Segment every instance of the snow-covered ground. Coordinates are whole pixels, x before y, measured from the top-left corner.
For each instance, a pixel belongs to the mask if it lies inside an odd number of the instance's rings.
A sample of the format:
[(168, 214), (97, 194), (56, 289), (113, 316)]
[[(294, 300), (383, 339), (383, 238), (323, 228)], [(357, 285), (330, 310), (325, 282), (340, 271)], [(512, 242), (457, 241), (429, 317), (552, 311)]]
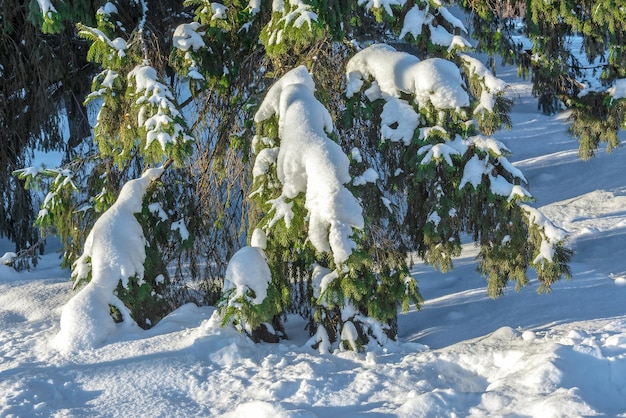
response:
[(497, 301), (486, 297), (484, 280), (474, 272), (475, 249), (470, 244), (451, 274), (434, 273), (428, 266), (417, 265), (414, 272), (426, 301), (422, 311), (400, 316), (400, 341), (382, 350), (365, 353), (342, 352), (323, 356), (304, 344), (307, 338), (297, 317), (288, 322), (290, 340), (275, 344), (253, 344), (230, 329), (219, 329), (210, 320), (213, 308), (184, 305), (147, 332), (118, 332), (102, 347), (68, 357), (57, 352), (51, 342), (58, 332), (62, 307), (73, 295), (68, 271), (59, 269), (56, 255), (47, 255), (35, 270), (18, 274), (0, 265), (0, 416), (69, 416), (180, 417), (199, 416), (254, 417), (337, 417), (374, 416), (430, 417), (533, 416), (539, 417), (626, 416), (626, 174), (624, 170), (626, 146), (607, 155), (601, 150), (596, 158), (585, 163), (577, 158), (577, 143), (566, 134), (566, 114), (547, 117), (537, 112), (528, 83), (517, 80), (512, 70), (497, 74), (511, 83), (509, 94), (517, 101), (512, 114), (514, 129), (494, 135), (513, 151), (512, 161), (523, 170), (541, 209), (569, 233), (574, 251), (572, 280), (558, 282), (550, 295), (537, 295), (537, 280), (517, 293), (511, 288)]

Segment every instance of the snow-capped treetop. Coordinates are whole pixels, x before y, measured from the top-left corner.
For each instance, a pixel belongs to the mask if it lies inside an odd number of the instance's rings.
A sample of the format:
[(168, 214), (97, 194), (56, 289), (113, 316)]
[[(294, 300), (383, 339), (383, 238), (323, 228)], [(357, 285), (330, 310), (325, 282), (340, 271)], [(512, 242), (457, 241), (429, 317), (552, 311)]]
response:
[(288, 228), (293, 215), (290, 204), (284, 199), (293, 199), (301, 193), (305, 193), (305, 206), (308, 211), (309, 238), (316, 249), (321, 252), (331, 252), (337, 265), (346, 261), (356, 244), (350, 237), (353, 233), (352, 228), (362, 228), (364, 224), (361, 207), (358, 202), (345, 186), (351, 179), (349, 172), (349, 160), (339, 145), (328, 138), (326, 132), (333, 132), (332, 118), (326, 109), (314, 96), (315, 85), (305, 66), (300, 66), (288, 72), (271, 87), (254, 118), (257, 123), (265, 120), (274, 115), (278, 116), (280, 145), (276, 161), (277, 176), (282, 185), (282, 194), (271, 202), (275, 215), (269, 226), (283, 218)]
[(102, 288), (112, 292), (117, 286), (120, 279), (125, 286), (129, 278), (136, 275), (140, 280), (144, 275), (145, 247), (145, 241), (142, 228), (133, 214), (141, 212), (143, 198), (150, 182), (160, 177), (164, 170), (163, 168), (153, 168), (145, 171), (141, 178), (128, 181), (122, 188), (116, 201), (95, 223), (86, 240), (83, 253), (74, 264), (72, 275), (77, 283), (81, 280), (86, 278), (91, 270), (91, 282), (96, 283)]
[(156, 70), (148, 65), (137, 65), (128, 75), (128, 79), (134, 83), (137, 98), (135, 104), (139, 106), (138, 117), (138, 125), (146, 129), (146, 149), (156, 140), (161, 145), (161, 149), (165, 151), (168, 144), (181, 143), (194, 140), (186, 132), (185, 128), (175, 120), (180, 114), (174, 102), (174, 97), (168, 86), (159, 81)]
[[(271, 281), (271, 273), (266, 261), (262, 249), (254, 246), (246, 246), (237, 251), (233, 256), (229, 262), (224, 279), (223, 291), (226, 295), (230, 291), (233, 293), (228, 296), (228, 304), (231, 305), (241, 303), (237, 300), (243, 297), (250, 300), (250, 302), (257, 305), (263, 302), (267, 295), (267, 290), (268, 286)], [(254, 297), (250, 297), (248, 293), (249, 289), (254, 292)]]
[(83, 254), (74, 262), (72, 275), (77, 285), (91, 273), (91, 280), (64, 306), (61, 318), (61, 328), (55, 340), (56, 346), (61, 352), (68, 353), (80, 351), (98, 346), (116, 330), (116, 326), (109, 312), (111, 306), (117, 308), (123, 319), (123, 326), (129, 327), (136, 326), (129, 310), (114, 293), (119, 283), (127, 288), (130, 277), (137, 277), (139, 284), (143, 279), (146, 256), (145, 247), (146, 243), (142, 228), (135, 216), (142, 208), (142, 200), (150, 183), (161, 176), (165, 168), (161, 167), (146, 170), (140, 178), (131, 180), (124, 184), (115, 203), (99, 217), (86, 239)]

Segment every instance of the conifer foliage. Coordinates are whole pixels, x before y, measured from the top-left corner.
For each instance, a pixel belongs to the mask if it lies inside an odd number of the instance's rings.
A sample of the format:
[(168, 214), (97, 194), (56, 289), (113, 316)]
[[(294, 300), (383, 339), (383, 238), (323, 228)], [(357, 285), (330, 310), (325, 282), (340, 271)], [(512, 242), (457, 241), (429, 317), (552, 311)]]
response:
[(572, 109), (570, 131), (579, 142), (579, 155), (583, 160), (593, 157), (601, 143), (605, 143), (608, 152), (619, 145), (618, 131), (626, 127), (625, 97), (624, 86), (626, 78), (626, 6), (621, 2), (606, 0), (571, 1), (567, 0), (535, 1), (522, 2), (515, 0), (494, 2), (461, 1), (460, 4), (473, 12), (479, 49), (504, 56), (508, 62), (516, 62), (521, 74), (531, 74), (533, 85), (533, 93), (538, 99), (538, 106), (544, 113), (552, 114), (566, 107)]
[[(133, 260), (144, 260), (144, 266), (112, 266), (114, 283), (106, 281), (110, 295), (101, 308), (110, 310), (115, 320), (149, 327), (174, 306), (188, 300), (216, 304), (221, 323), (247, 333), (255, 340), (275, 341), (287, 337), (282, 326), (285, 312), (296, 311), (307, 315), (312, 346), (325, 353), (335, 348), (359, 350), (397, 337), (397, 312), (423, 303), (416, 279), (408, 273), (414, 256), (441, 270), (451, 270), (467, 236), (480, 246), (478, 269), (487, 277), (487, 294), (497, 298), (509, 281), (525, 286), (529, 266), (537, 270), (542, 291), (569, 272), (570, 251), (564, 247), (565, 234), (525, 202), (532, 201), (524, 175), (508, 161), (509, 149), (489, 135), (511, 124), (507, 114), (512, 103), (503, 96), (506, 87), (482, 62), (471, 56), (468, 29), (440, 2), (395, 0), (343, 2), (329, 0), (173, 1), (108, 1), (96, 9), (93, 23), (77, 21), (77, 35), (91, 43), (87, 57), (97, 67), (86, 103), (98, 111), (93, 129), (96, 147), (60, 168), (20, 170), (19, 175), (28, 180), (50, 178), (38, 222), (42, 227), (55, 227), (65, 243), (65, 257), (79, 286), (85, 286), (73, 304), (82, 307), (94, 283), (102, 280), (102, 260), (94, 260), (93, 248), (114, 246), (116, 237), (103, 232), (102, 223), (111, 224), (131, 184), (142, 184), (141, 198), (124, 216), (144, 245)], [(63, 3), (40, 0), (44, 31), (57, 32), (70, 13)], [(65, 321), (70, 331), (78, 328), (68, 307)]]

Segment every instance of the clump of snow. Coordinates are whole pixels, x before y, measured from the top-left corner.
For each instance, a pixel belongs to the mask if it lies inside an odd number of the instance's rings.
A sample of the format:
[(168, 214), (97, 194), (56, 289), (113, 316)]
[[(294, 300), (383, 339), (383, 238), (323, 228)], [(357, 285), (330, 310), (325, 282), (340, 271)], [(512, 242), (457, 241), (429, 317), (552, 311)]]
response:
[[(271, 281), (271, 273), (266, 261), (262, 248), (251, 246), (246, 246), (237, 251), (230, 260), (225, 275), (224, 280), (223, 293), (228, 295), (228, 306), (237, 306), (241, 303), (237, 299), (244, 298), (255, 304), (261, 304), (267, 295), (267, 290), (268, 286)], [(249, 291), (254, 293), (253, 297), (250, 296)]]
[(364, 173), (360, 175), (355, 177), (353, 180), (353, 185), (358, 186), (363, 185), (369, 183), (374, 183), (379, 179), (379, 175), (378, 174), (374, 169), (370, 168), (368, 168)]
[(5, 252), (1, 258), (0, 256), (0, 265), (7, 265), (12, 263), (13, 261), (17, 256), (17, 254), (13, 252)]
[(502, 80), (494, 76), (492, 72), (483, 64), (477, 59), (462, 53), (461, 58), (468, 67), (470, 77), (475, 76), (480, 80), (483, 87), (481, 92), (481, 96), (479, 100), (479, 104), (474, 110), (475, 114), (482, 111), (493, 112), (496, 97), (500, 93), (507, 87), (507, 84)]
[(406, 0), (358, 0), (358, 4), (365, 7), (367, 10), (383, 8), (389, 16), (393, 16), (393, 12), (390, 6), (397, 6), (402, 7), (406, 2)]
[(145, 250), (145, 240), (142, 229), (134, 214), (141, 212), (143, 198), (150, 182), (160, 177), (164, 168), (147, 169), (140, 178), (129, 181), (123, 186), (115, 203), (96, 221), (85, 242), (83, 254), (75, 261), (73, 268), (73, 276), (76, 283), (87, 278), (91, 272), (91, 281), (83, 288), (64, 306), (61, 317), (61, 328), (55, 339), (55, 343), (60, 352), (69, 353), (97, 347), (101, 344), (118, 328), (109, 313), (109, 305), (115, 306), (123, 316), (122, 326), (130, 327), (135, 324), (129, 311), (113, 293), (121, 280), (122, 286), (127, 286), (129, 278), (136, 277), (141, 280), (144, 274)]
[(405, 145), (409, 145), (420, 120), (419, 116), (410, 104), (404, 100), (393, 97), (388, 97), (386, 102), (383, 106), (383, 110), (381, 114), (381, 135), (383, 139), (388, 139), (393, 142), (397, 142), (402, 141)]
[(49, 16), (50, 13), (57, 13), (57, 11), (50, 0), (37, 0), (38, 3), (41, 11), (44, 16)]
[(542, 232), (542, 240), (539, 253), (533, 261), (533, 264), (538, 264), (544, 261), (552, 262), (554, 254), (557, 244), (563, 242), (567, 235), (566, 231), (558, 227), (551, 221), (540, 211), (527, 205), (519, 205), (528, 215), (529, 222), (537, 226)]
[(212, 2), (211, 5), (212, 11), (212, 15), (211, 20), (215, 20), (220, 19), (220, 20), (225, 19), (227, 18), (226, 13), (227, 7), (220, 3)]
[(271, 202), (275, 214), (272, 223), (284, 218), (287, 227), (292, 216), (291, 203), (284, 199), (294, 199), (300, 193), (305, 193), (305, 206), (308, 212), (308, 235), (314, 247), (321, 252), (332, 252), (335, 262), (339, 264), (345, 262), (356, 245), (351, 237), (354, 228), (362, 228), (364, 224), (361, 205), (345, 186), (351, 179), (349, 172), (349, 159), (338, 144), (328, 138), (326, 132), (333, 132), (332, 118), (326, 109), (314, 96), (315, 85), (308, 71), (303, 65), (288, 72), (271, 87), (255, 116), (255, 122), (263, 121), (274, 115), (278, 115), (279, 134), (281, 141), (276, 161), (277, 176), (282, 185), (282, 195)]
[(248, 9), (250, 12), (250, 14), (254, 16), (260, 12), (261, 4), (261, 0), (249, 0), (248, 5)]
[(340, 339), (348, 343), (350, 347), (354, 352), (358, 352), (358, 347), (356, 342), (358, 338), (358, 333), (354, 324), (350, 321), (346, 321), (343, 325), (341, 333)]
[(272, 165), (276, 164), (280, 148), (278, 146), (273, 148), (263, 148), (257, 155), (255, 159), (252, 173), (255, 178), (262, 175), (266, 174)]
[(199, 22), (193, 22), (186, 24), (182, 24), (177, 27), (174, 32), (172, 42), (173, 42), (173, 46), (184, 51), (192, 50), (193, 51), (197, 51), (206, 46), (202, 38), (203, 32), (198, 33), (197, 29), (201, 26)]
[(402, 40), (407, 34), (411, 34), (416, 39), (422, 32), (423, 26), (428, 23), (432, 20), (432, 15), (429, 14), (429, 5), (426, 5), (425, 9), (420, 9), (418, 5), (414, 5), (407, 13), (404, 20), (403, 27), (401, 31), (399, 36)]
[(126, 57), (127, 41), (120, 37), (118, 37), (112, 40), (103, 32), (96, 28), (88, 27), (83, 28), (80, 32), (84, 34), (87, 33), (92, 35), (98, 38), (102, 42), (106, 43), (109, 47), (116, 51), (118, 57)]
[[(411, 34), (415, 38), (422, 34), (424, 25), (428, 27), (430, 34), (430, 39), (433, 44), (447, 47), (450, 52), (454, 47), (464, 48), (471, 47), (471, 43), (459, 35), (454, 35), (441, 25), (433, 24), (435, 17), (430, 11), (430, 6), (427, 2), (424, 9), (420, 9), (419, 5), (414, 5), (405, 16), (402, 29), (399, 37), (403, 39), (406, 35)], [(467, 30), (462, 22), (457, 18), (445, 7), (439, 5), (435, 10), (454, 28), (467, 33)]]
[(430, 163), (433, 159), (439, 162), (442, 158), (450, 166), (454, 166), (451, 157), (453, 155), (460, 155), (459, 151), (452, 147), (447, 144), (441, 143), (434, 145), (427, 145), (419, 149), (417, 153), (420, 155), (426, 152), (426, 154), (422, 160), (421, 164), (426, 165)]
[(267, 237), (264, 231), (258, 228), (256, 228), (253, 232), (250, 246), (255, 247), (262, 249), (266, 249), (267, 243)]
[(453, 109), (469, 105), (469, 97), (467, 93), (458, 67), (452, 62), (444, 59), (434, 58), (421, 61), (416, 57), (408, 53), (396, 51), (392, 46), (381, 44), (375, 44), (358, 52), (348, 63), (346, 68), (348, 83), (346, 89), (346, 97), (351, 97), (363, 87), (364, 80), (373, 79), (379, 87), (382, 93), (392, 97), (399, 97), (401, 92), (413, 95), (416, 103), (421, 107), (430, 103), (437, 109)]
[(174, 231), (178, 231), (182, 240), (184, 241), (188, 239), (189, 237), (189, 232), (185, 224), (184, 219), (180, 219), (179, 221), (172, 222), (171, 226), (171, 230)]
[(614, 83), (607, 91), (612, 97), (613, 100), (617, 100), (621, 99), (626, 98), (626, 78), (624, 79), (617, 79)]
[(285, 6), (284, 1), (280, 0), (274, 0), (272, 4), (272, 9), (273, 13), (280, 13), (283, 15), (277, 22), (271, 21), (267, 27), (271, 33), (268, 42), (270, 45), (281, 44), (283, 31), (290, 25), (296, 28), (300, 28), (307, 23), (309, 30), (313, 30), (313, 22), (317, 22), (318, 18), (317, 14), (311, 10), (312, 6), (301, 0), (290, 0), (288, 10)]
[(109, 16), (112, 14), (117, 14), (118, 10), (116, 6), (112, 3), (111, 2), (107, 2), (97, 10), (97, 14), (101, 14), (104, 15)]
[(6, 252), (0, 259), (0, 280), (5, 279), (14, 279), (18, 277), (18, 272), (14, 270), (10, 265), (17, 256), (17, 254), (13, 252)]

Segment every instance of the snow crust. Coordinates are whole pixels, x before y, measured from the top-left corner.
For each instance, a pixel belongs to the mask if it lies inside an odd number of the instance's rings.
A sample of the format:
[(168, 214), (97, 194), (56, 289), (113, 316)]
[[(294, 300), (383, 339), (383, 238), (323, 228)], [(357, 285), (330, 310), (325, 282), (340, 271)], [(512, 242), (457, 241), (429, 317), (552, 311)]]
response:
[[(354, 228), (362, 228), (364, 224), (361, 205), (344, 185), (351, 181), (348, 158), (339, 145), (328, 137), (327, 132), (333, 132), (333, 124), (330, 114), (314, 96), (315, 85), (308, 71), (303, 65), (288, 72), (271, 87), (255, 116), (255, 122), (261, 122), (274, 115), (278, 116), (280, 144), (275, 161), (278, 178), (282, 185), (282, 195), (271, 202), (275, 214), (270, 226), (282, 219), (289, 228), (293, 213), (288, 199), (293, 199), (301, 193), (305, 194), (305, 206), (308, 212), (308, 235), (314, 247), (321, 252), (332, 252), (335, 261), (338, 265), (346, 261), (356, 245), (351, 238)], [(256, 174), (262, 173), (273, 159), (275, 150), (258, 156), (262, 159), (255, 163)]]
[(145, 257), (145, 240), (141, 226), (133, 214), (141, 212), (143, 198), (149, 184), (163, 173), (163, 168), (147, 169), (141, 178), (129, 181), (123, 187), (116, 201), (96, 222), (86, 239), (83, 253), (73, 265), (73, 277), (76, 282), (86, 278), (91, 273), (91, 281), (75, 295), (62, 309), (59, 332), (54, 342), (60, 351), (67, 354), (93, 348), (101, 344), (118, 329), (109, 313), (109, 305), (115, 306), (123, 316), (122, 327), (132, 327), (136, 325), (128, 310), (113, 293), (120, 280), (123, 286), (127, 286), (129, 278), (136, 276), (140, 281), (143, 277)]

